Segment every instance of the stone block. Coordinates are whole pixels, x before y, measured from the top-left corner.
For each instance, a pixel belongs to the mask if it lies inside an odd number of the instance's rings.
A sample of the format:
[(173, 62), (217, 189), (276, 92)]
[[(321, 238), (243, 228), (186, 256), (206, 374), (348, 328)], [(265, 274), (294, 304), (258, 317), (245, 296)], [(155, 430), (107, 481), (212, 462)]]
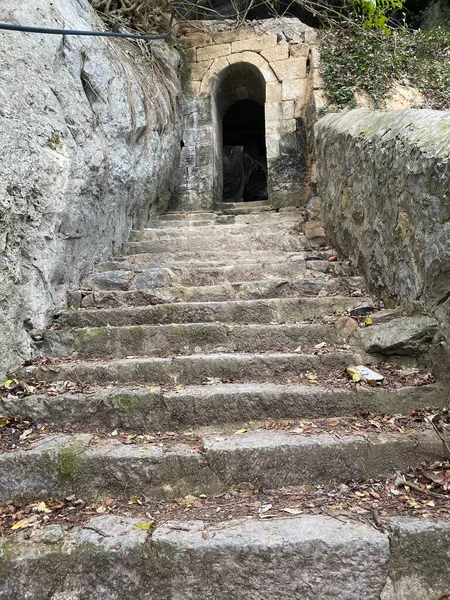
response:
[(312, 81), (313, 89), (323, 89), (324, 86), (322, 77), (320, 73), (320, 69), (318, 68), (314, 68), (313, 70), (312, 77)]
[(306, 87), (306, 79), (292, 79), (283, 82), (282, 87), (282, 100), (299, 100), (303, 101), (305, 95)]
[(314, 90), (313, 93), (313, 99), (316, 112), (316, 113), (320, 111), (326, 107), (328, 103), (325, 94), (322, 90)]
[(281, 81), (285, 81), (299, 79), (306, 77), (306, 57), (299, 57), (297, 58), (290, 58), (284, 61), (275, 62), (271, 65), (277, 77)]
[(201, 89), (201, 82), (199, 81), (191, 81), (189, 84), (189, 92), (196, 95), (200, 93)]
[(214, 59), (209, 60), (203, 61), (197, 63), (193, 63), (191, 67), (190, 76), (191, 81), (201, 81), (212, 64)]
[(274, 33), (269, 34), (261, 35), (234, 42), (232, 42), (232, 53), (247, 51), (258, 52), (271, 48), (277, 45), (277, 35), (278, 34)]
[(267, 104), (271, 104), (276, 103), (281, 101), (282, 97), (282, 85), (278, 82), (270, 82), (266, 84), (266, 98), (265, 100)]
[(226, 57), (220, 57), (213, 61), (211, 68), (211, 71), (217, 74), (221, 72), (223, 70), (229, 67), (230, 67), (230, 65)]
[(306, 44), (301, 43), (299, 44), (290, 44), (289, 47), (289, 53), (290, 57), (295, 58), (307, 58), (309, 54), (310, 50), (310, 47)]
[(312, 68), (319, 68), (321, 60), (320, 59), (320, 53), (318, 49), (318, 48), (313, 46), (312, 48), (311, 46), (311, 57), (310, 59)]
[(265, 117), (266, 123), (272, 121), (278, 121), (282, 120), (283, 111), (281, 102), (277, 102), (279, 103), (274, 103), (270, 104), (266, 103), (265, 108)]
[(259, 68), (263, 67), (268, 66), (266, 61), (257, 53), (253, 51), (245, 51), (238, 53), (242, 62), (247, 62)]
[[(320, 516), (305, 515), (295, 519), (253, 520), (229, 521), (223, 524), (206, 524), (201, 521), (191, 521), (182, 528), (164, 524), (156, 529), (151, 540), (160, 556), (171, 556), (170, 581), (172, 591), (186, 589), (182, 596), (184, 600), (197, 600), (201, 598), (224, 600), (228, 598), (260, 600), (264, 598), (281, 600), (294, 599), (312, 600), (353, 599), (375, 600), (379, 598), (386, 581), (389, 561), (389, 538), (368, 525)], [(205, 531), (209, 537), (205, 542)]]
[(416, 317), (403, 317), (394, 319), (387, 323), (376, 325), (366, 328), (360, 332), (360, 337), (363, 347), (366, 352), (386, 355), (394, 355), (419, 356), (428, 350), (438, 329), (438, 323), (435, 319), (424, 316)]
[(260, 52), (261, 56), (270, 63), (282, 60), (289, 59), (289, 45), (286, 43), (281, 43), (271, 48), (264, 50)]
[(266, 124), (266, 136), (274, 135), (275, 136), (280, 136), (281, 125), (282, 121), (276, 120), (272, 121), (267, 121)]
[(297, 121), (294, 117), (290, 119), (283, 119), (281, 122), (280, 129), (283, 135), (291, 133), (296, 131), (297, 129)]
[(295, 103), (293, 100), (289, 100), (282, 103), (282, 115), (284, 120), (288, 119), (292, 119), (295, 118)]
[(266, 63), (262, 65), (258, 67), (258, 68), (266, 83), (275, 83), (278, 81), (276, 76), (271, 67)]
[(267, 158), (276, 158), (280, 155), (279, 140), (279, 135), (266, 135), (266, 152)]
[(220, 57), (229, 55), (231, 52), (231, 44), (226, 44), (214, 45), (198, 48), (196, 54), (196, 58), (198, 62), (206, 60), (220, 58)]
[(219, 44), (229, 43), (234, 42), (241, 40), (250, 38), (254, 32), (250, 29), (246, 27), (240, 27), (240, 28), (227, 31), (215, 32), (213, 35), (214, 43)]
[(294, 101), (294, 116), (295, 118), (303, 116), (304, 107), (305, 105), (304, 98), (298, 98), (298, 99)]
[(190, 48), (194, 48), (203, 47), (212, 44), (212, 36), (208, 33), (195, 33), (191, 35), (185, 35), (181, 40), (184, 45)]
[(231, 65), (236, 63), (238, 64), (244, 62), (244, 54), (242, 53), (233, 53), (228, 56), (228, 61), (230, 64)]
[(200, 92), (210, 94), (218, 80), (217, 74), (210, 69), (209, 69), (205, 75), (200, 85)]

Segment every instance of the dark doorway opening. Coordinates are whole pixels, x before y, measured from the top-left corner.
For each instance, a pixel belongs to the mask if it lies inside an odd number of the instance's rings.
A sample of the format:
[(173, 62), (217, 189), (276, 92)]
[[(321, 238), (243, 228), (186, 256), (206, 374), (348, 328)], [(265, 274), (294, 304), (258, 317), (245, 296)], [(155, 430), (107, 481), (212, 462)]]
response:
[(238, 101), (231, 105), (225, 113), (222, 122), (223, 156), (223, 201), (230, 202), (267, 200), (268, 196), (267, 191), (267, 162), (266, 157), (264, 105), (254, 100), (247, 99)]

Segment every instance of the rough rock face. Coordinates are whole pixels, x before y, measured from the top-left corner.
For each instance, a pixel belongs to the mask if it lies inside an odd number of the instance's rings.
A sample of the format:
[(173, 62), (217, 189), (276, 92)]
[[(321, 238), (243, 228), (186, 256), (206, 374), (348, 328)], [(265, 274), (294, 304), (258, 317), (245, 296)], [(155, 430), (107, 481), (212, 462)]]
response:
[[(44, 326), (52, 310), (64, 304), (67, 289), (76, 286), (80, 277), (100, 258), (118, 250), (132, 228), (143, 225), (151, 213), (164, 211), (172, 189), (173, 171), (178, 162), (181, 134), (179, 111), (178, 55), (162, 43), (152, 45), (152, 62), (144, 62), (132, 43), (97, 38), (50, 36), (1, 32), (0, 37), (2, 80), (0, 95), (0, 331), (2, 339), (0, 374), (10, 364), (29, 355), (31, 344), (25, 329)], [(100, 23), (87, 0), (1, 0), (0, 21), (87, 30), (100, 27)]]

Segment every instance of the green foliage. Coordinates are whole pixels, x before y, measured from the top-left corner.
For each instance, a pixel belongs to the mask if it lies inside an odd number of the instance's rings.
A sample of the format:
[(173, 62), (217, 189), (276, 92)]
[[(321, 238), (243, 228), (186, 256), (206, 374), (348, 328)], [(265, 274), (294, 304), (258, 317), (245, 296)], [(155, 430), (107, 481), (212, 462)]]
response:
[(396, 11), (403, 8), (403, 0), (354, 0), (357, 7), (362, 13), (364, 17), (364, 26), (370, 28), (381, 30), (386, 33), (388, 32), (387, 25), (390, 15)]
[(395, 81), (415, 85), (423, 94), (430, 108), (446, 110), (450, 109), (450, 30), (442, 29), (411, 33), (402, 29), (387, 36), (381, 33), (353, 29), (349, 30), (329, 31), (323, 34), (321, 47), (322, 67), (322, 76), (327, 97), (330, 103), (339, 107), (355, 107), (355, 93), (364, 92), (370, 96), (377, 107), (381, 107)]

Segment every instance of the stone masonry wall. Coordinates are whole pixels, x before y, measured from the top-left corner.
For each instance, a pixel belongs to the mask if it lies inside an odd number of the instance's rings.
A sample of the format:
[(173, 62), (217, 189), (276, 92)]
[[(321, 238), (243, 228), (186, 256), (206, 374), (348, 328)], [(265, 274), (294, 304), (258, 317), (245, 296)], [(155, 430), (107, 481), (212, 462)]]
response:
[[(307, 166), (304, 115), (313, 79), (319, 80), (318, 53), (314, 46), (316, 32), (296, 19), (281, 18), (250, 22), (238, 29), (233, 21), (196, 21), (183, 27), (183, 42), (187, 49), (187, 62), (184, 146), (182, 151), (179, 184), (172, 208), (187, 210), (210, 210), (221, 198), (220, 176), (221, 164), (221, 120), (224, 112), (217, 109), (217, 103), (226, 104), (225, 109), (234, 102), (254, 97), (255, 91), (250, 83), (245, 84), (240, 70), (247, 65), (259, 72), (263, 79), (265, 99), (265, 116), (269, 198), (274, 206), (301, 205), (307, 201)], [(225, 73), (231, 72), (237, 83), (230, 86), (228, 77), (225, 90), (221, 87)]]
[[(133, 43), (96, 38), (51, 36), (1, 32), (0, 37), (1, 84), (0, 89), (0, 330), (2, 341), (0, 356), (0, 377), (10, 365), (30, 355), (30, 340), (26, 329), (44, 327), (53, 311), (65, 305), (67, 289), (78, 287), (79, 278), (101, 258), (117, 252), (132, 228), (144, 224), (152, 212), (165, 210), (173, 187), (174, 174), (178, 161), (181, 137), (180, 100), (181, 88), (177, 77), (179, 55), (161, 43), (153, 45), (153, 64), (143, 63)], [(86, 0), (1, 0), (0, 21), (41, 26), (91, 30), (102, 26)]]
[(361, 270), (372, 290), (382, 297), (394, 296), (401, 302), (419, 301), (427, 311), (433, 312), (441, 321), (443, 335), (449, 339), (450, 287), (450, 113), (427, 110), (372, 111), (367, 109), (358, 109), (342, 114), (329, 114), (318, 121), (315, 127), (315, 137), (319, 195), (321, 200), (322, 217), (331, 242)]

